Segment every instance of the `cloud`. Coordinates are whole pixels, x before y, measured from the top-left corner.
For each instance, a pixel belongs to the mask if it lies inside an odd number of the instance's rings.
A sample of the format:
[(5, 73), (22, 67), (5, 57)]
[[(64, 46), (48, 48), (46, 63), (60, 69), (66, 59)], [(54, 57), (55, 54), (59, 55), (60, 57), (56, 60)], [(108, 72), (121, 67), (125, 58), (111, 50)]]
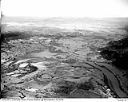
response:
[(128, 7), (124, 6), (123, 2), (120, 1), (122, 0), (2, 0), (2, 8), (3, 14), (7, 15), (8, 16), (30, 16), (35, 17), (33, 16), (42, 17), (115, 17), (124, 16), (128, 16), (127, 10), (128, 12)]

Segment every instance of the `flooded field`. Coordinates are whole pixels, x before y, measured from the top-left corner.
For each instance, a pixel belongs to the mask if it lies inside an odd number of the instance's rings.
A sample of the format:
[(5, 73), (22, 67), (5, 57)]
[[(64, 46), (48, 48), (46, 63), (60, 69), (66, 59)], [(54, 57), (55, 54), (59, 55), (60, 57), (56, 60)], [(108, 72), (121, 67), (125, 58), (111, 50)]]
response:
[[(22, 99), (39, 98), (111, 98), (124, 98), (128, 97), (128, 82), (127, 84), (128, 79), (123, 75), (127, 73), (125, 70), (116, 68), (116, 66), (112, 65), (110, 61), (104, 59), (100, 52), (99, 48), (107, 46), (108, 42), (121, 39), (125, 34), (126, 32), (121, 29), (120, 30), (119, 23), (117, 28), (113, 28), (107, 29), (111, 26), (106, 25), (101, 27), (104, 29), (96, 30), (85, 29), (81, 30), (75, 30), (77, 29), (71, 31), (67, 30), (59, 31), (53, 32), (47, 29), (50, 32), (45, 33), (40, 31), (37, 32), (33, 30), (31, 32), (35, 33), (35, 35), (26, 39), (17, 39), (13, 40), (13, 39), (9, 40), (7, 44), (11, 46), (10, 48), (6, 47), (2, 48), (1, 57), (1, 75), (2, 83), (1, 81), (2, 98), (18, 98)], [(15, 28), (13, 24), (8, 26), (12, 28), (11, 30)], [(23, 25), (20, 30), (24, 27), (24, 28), (28, 29)], [(99, 25), (97, 29), (100, 29)], [(17, 31), (19, 28), (16, 28)], [(107, 30), (107, 32), (104, 31)], [(46, 28), (45, 31), (46, 32)]]

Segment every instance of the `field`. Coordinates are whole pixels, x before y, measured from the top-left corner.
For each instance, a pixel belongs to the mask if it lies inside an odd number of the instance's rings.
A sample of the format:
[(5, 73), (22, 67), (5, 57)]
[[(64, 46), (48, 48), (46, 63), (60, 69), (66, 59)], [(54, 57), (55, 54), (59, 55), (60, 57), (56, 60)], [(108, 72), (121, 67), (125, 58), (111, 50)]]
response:
[[(128, 23), (128, 18), (120, 18), (100, 19), (78, 18), (77, 19), (73, 18), (66, 19), (62, 18), (41, 19), (29, 18), (4, 18), (2, 23), (2, 27), (1, 29), (2, 33), (1, 38), (1, 80), (2, 78), (1, 87), (1, 98), (18, 98), (22, 99), (39, 98), (106, 98), (110, 97), (119, 98), (124, 98), (128, 97), (128, 77), (127, 75), (128, 71), (126, 67), (125, 68), (114, 63), (121, 57), (115, 58), (114, 56), (115, 52), (119, 52), (118, 55), (122, 50), (125, 54), (128, 51), (127, 38), (125, 39), (128, 33), (127, 29)], [(124, 39), (126, 40), (123, 44), (126, 42), (125, 48), (122, 48), (121, 44), (119, 49), (115, 49), (111, 48), (110, 44), (118, 44), (119, 41), (123, 41), (120, 39)], [(110, 50), (111, 55), (108, 54)], [(117, 61), (121, 63), (121, 60)], [(121, 59), (125, 62), (126, 60)], [(120, 49), (121, 51), (117, 51)]]

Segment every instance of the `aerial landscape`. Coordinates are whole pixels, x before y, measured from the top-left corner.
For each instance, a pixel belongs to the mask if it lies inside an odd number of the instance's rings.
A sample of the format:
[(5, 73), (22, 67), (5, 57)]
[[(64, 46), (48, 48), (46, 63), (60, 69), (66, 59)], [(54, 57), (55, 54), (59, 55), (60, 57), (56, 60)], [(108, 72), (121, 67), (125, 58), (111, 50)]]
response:
[(34, 98), (38, 99), (43, 98), (128, 98), (128, 67), (127, 63), (128, 57), (128, 18), (99, 18), (101, 19), (93, 18), (59, 18), (55, 17), (42, 19), (43, 18), (37, 18), (7, 17), (3, 17), (1, 23), (1, 98), (8, 98), (29, 99)]

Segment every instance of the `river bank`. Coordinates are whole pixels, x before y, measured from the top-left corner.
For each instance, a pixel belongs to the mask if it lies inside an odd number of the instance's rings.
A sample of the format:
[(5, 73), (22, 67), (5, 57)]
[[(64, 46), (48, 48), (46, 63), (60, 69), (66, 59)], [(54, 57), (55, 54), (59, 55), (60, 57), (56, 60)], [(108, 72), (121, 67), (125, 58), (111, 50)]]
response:
[(122, 72), (115, 69), (115, 67), (110, 65), (110, 62), (105, 59), (100, 55), (99, 48), (106, 46), (109, 41), (104, 38), (106, 37), (84, 35), (86, 36), (81, 35), (72, 37), (66, 36), (62, 36), (58, 37), (58, 36), (53, 35), (51, 36), (44, 36), (40, 37), (36, 36), (24, 39), (11, 40), (7, 43), (11, 45), (10, 49), (4, 47), (5, 51), (1, 53), (2, 63), (1, 62), (2, 68), (2, 93), (4, 97), (9, 98), (13, 97), (22, 98), (40, 98), (51, 97), (49, 98), (58, 97), (62, 98), (67, 97), (78, 97), (87, 98), (92, 97), (96, 98), (107, 97), (127, 97), (127, 92), (123, 91), (126, 89), (123, 85), (127, 80), (122, 76)]

